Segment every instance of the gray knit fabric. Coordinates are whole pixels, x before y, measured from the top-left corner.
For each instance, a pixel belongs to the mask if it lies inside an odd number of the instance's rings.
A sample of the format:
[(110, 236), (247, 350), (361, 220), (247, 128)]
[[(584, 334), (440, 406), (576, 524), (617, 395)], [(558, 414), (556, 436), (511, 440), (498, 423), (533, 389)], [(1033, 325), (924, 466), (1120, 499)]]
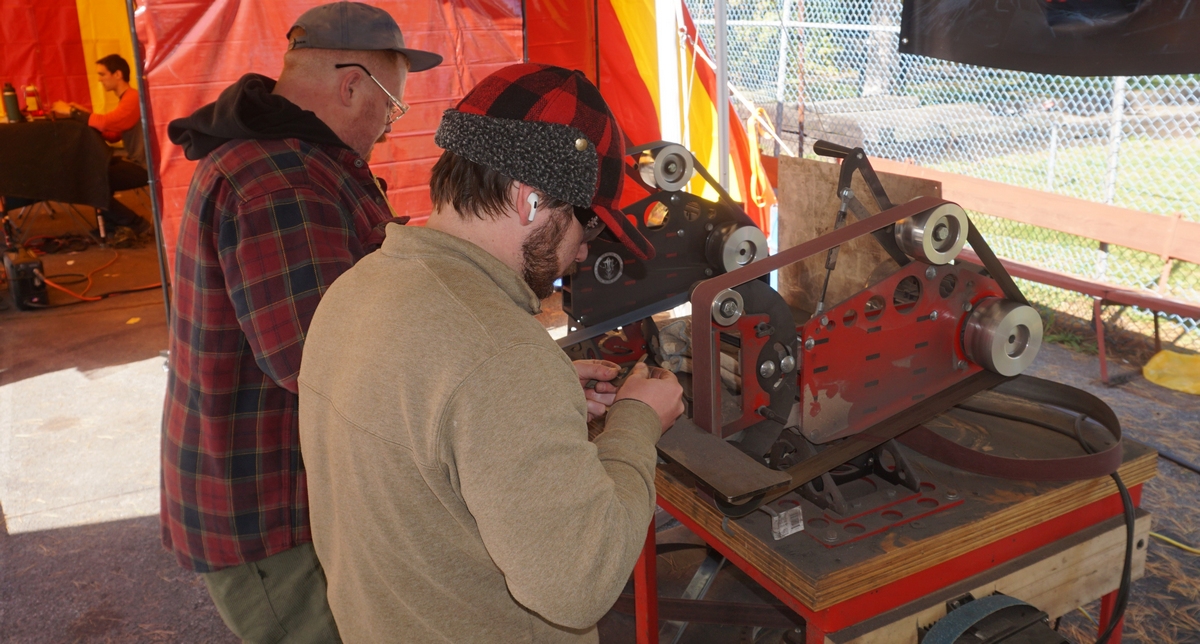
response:
[[(434, 140), (438, 146), (542, 191), (552, 197), (582, 208), (590, 208), (597, 186), (599, 164), (596, 148), (580, 130), (567, 125), (498, 118), (466, 113), (451, 109), (445, 111)], [(583, 151), (577, 150), (576, 143), (580, 138), (588, 143)]]

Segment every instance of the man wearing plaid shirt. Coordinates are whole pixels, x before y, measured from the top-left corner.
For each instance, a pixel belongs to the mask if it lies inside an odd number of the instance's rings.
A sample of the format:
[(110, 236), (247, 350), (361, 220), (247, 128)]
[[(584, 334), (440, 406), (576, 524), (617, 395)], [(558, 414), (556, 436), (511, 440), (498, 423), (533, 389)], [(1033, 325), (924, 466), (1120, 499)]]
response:
[(407, 73), (428, 69), (442, 62), (439, 55), (405, 48), (400, 28), (387, 12), (363, 4), (342, 2), (317, 7), (301, 15), (288, 33), (289, 47), (279, 81), (248, 73), (211, 104), (169, 125), (169, 135), (198, 164), (189, 190), (178, 243), (162, 455), (162, 539), (184, 567), (202, 574), (221, 616), (236, 635), (248, 642), (337, 642), (340, 637), (327, 604), (324, 575), (311, 544), (306, 476), (299, 449), (297, 379), (306, 332), (316, 306), (331, 282), (383, 241), (382, 226), (394, 218), (383, 189), (366, 166), (372, 149), (408, 107), (401, 101)]

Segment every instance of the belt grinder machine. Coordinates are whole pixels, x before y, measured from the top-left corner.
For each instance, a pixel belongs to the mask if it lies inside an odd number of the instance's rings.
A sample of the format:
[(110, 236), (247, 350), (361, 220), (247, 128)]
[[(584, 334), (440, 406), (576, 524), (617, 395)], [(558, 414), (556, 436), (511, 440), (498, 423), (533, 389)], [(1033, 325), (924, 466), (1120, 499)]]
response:
[[(630, 149), (632, 158), (653, 156), (653, 163), (627, 165), (627, 173), (651, 194), (626, 208), (657, 252), (644, 263), (604, 236), (594, 242), (576, 274), (564, 279), (563, 310), (575, 322), (560, 343), (573, 358), (601, 358), (628, 363), (653, 350), (657, 328), (649, 316), (691, 301), (691, 378), (683, 377), (690, 409), (657, 443), (661, 458), (686, 470), (726, 517), (741, 517), (792, 492), (825, 510), (829, 532), (810, 531), (811, 538), (841, 543), (955, 506), (955, 499), (910, 468), (896, 442), (967, 471), (1022, 480), (1070, 480), (1099, 477), (1115, 472), (1121, 461), (1120, 427), (1115, 414), (1100, 399), (1068, 386), (1020, 375), (1036, 357), (1042, 340), (1042, 322), (959, 205), (927, 196), (894, 206), (862, 150), (817, 142), (816, 153), (841, 159), (835, 230), (769, 257), (764, 234), (683, 146), (661, 142)], [(872, 237), (894, 262), (892, 274), (874, 275), (865, 289), (827, 307), (824, 289), (813, 311), (793, 310), (767, 280), (770, 272), (811, 257), (825, 257), (825, 290), (837, 266), (839, 246), (864, 235)], [(1089, 455), (1032, 461), (983, 453), (962, 446), (925, 427), (938, 417), (968, 412), (980, 423), (989, 418), (1019, 418), (1077, 438)], [(719, 370), (724, 355), (740, 367), (741, 393), (724, 390)], [(720, 195), (715, 203), (684, 191), (697, 171)], [(855, 172), (862, 177), (879, 212), (872, 215), (850, 188)], [(958, 259), (968, 242), (982, 267)], [(870, 480), (870, 495), (853, 488), (862, 479)], [(775, 517), (787, 536), (788, 517)]]

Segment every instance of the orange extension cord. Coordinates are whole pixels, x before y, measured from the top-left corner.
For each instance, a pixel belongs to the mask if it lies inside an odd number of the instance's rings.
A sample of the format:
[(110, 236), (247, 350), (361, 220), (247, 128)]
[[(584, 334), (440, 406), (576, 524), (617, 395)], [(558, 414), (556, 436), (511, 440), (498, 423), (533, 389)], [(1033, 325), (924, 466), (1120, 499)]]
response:
[[(88, 296), (87, 294), (93, 286), (93, 279), (95, 274), (101, 270), (110, 266), (116, 262), (119, 258), (119, 251), (113, 249), (114, 255), (108, 262), (94, 269), (87, 274), (87, 284), (85, 288), (81, 293), (77, 293), (66, 288), (47, 278), (38, 271), (38, 276), (49, 286), (65, 293), (82, 301), (90, 302), (99, 301), (113, 294), (109, 294), (98, 296)], [(161, 282), (129, 289), (123, 289), (117, 292), (129, 292), (142, 290), (161, 286)]]

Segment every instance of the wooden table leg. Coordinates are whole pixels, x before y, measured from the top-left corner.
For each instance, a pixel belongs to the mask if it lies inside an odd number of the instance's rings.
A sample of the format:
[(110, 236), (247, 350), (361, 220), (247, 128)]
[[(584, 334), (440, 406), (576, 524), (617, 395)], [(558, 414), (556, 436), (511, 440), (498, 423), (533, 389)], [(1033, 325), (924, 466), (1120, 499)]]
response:
[(636, 640), (637, 644), (658, 644), (658, 631), (659, 627), (657, 593), (655, 524), (651, 521), (643, 551), (637, 562), (634, 572), (635, 618)]
[[(1107, 627), (1113, 615), (1116, 604), (1117, 595), (1119, 591), (1115, 590), (1101, 597), (1101, 605), (1098, 634), (1102, 633)], [(1122, 616), (1108, 641), (1108, 644), (1120, 644), (1123, 628), (1124, 616)]]

